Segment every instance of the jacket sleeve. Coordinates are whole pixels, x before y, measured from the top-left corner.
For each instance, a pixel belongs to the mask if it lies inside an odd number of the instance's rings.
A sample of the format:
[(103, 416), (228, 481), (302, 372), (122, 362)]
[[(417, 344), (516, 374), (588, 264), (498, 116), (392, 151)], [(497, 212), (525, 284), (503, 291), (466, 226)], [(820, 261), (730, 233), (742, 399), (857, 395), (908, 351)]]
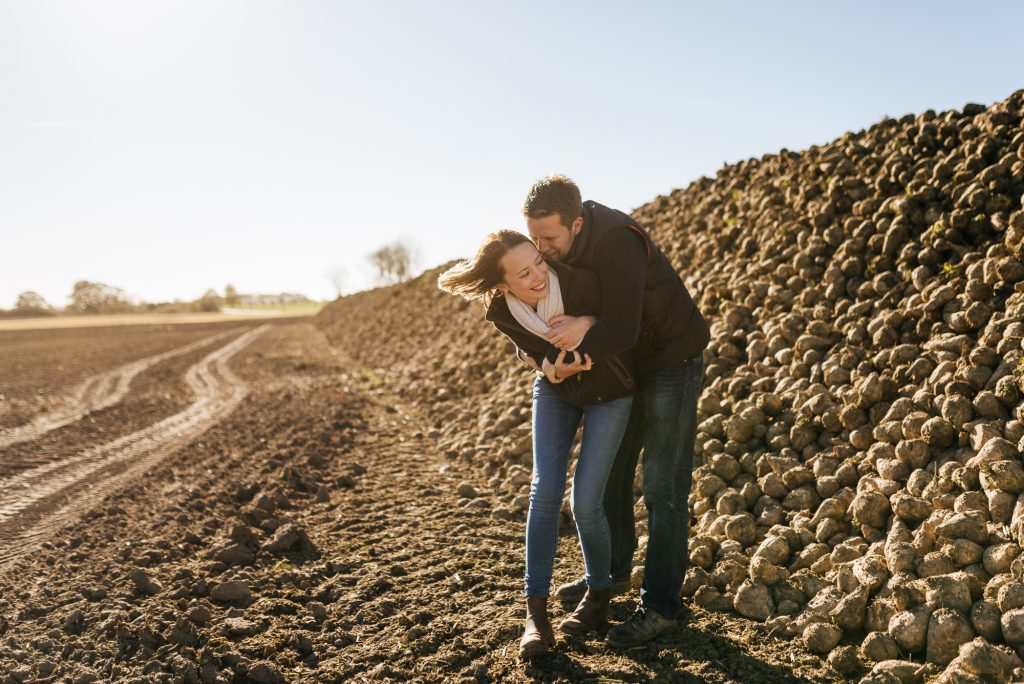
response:
[(527, 332), (521, 329), (501, 324), (497, 322), (493, 322), (494, 327), (507, 337), (516, 346), (516, 357), (522, 360), (522, 354), (527, 355), (536, 362), (538, 366), (542, 365), (544, 355), (529, 351), (531, 347), (536, 347), (538, 340), (548, 347), (548, 353), (555, 348), (545, 340), (538, 338)]
[(601, 301), (596, 323), (588, 332), (577, 349), (581, 354), (588, 354), (595, 363), (632, 348), (636, 344), (640, 331), (647, 258), (647, 254), (641, 237), (631, 229), (624, 227), (609, 231), (595, 250), (592, 267), (600, 282)]

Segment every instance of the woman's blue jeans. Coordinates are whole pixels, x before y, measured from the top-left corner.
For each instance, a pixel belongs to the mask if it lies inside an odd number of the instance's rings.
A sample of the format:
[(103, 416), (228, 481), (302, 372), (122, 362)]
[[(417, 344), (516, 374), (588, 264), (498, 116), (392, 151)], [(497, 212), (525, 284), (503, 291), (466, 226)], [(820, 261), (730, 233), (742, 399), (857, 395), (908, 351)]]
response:
[(528, 597), (548, 597), (557, 545), (561, 504), (566, 485), (569, 458), (576, 432), (582, 419), (584, 424), (581, 450), (572, 484), (571, 505), (585, 565), (587, 583), (597, 590), (610, 587), (611, 539), (603, 502), (609, 473), (628, 422), (633, 397), (629, 396), (580, 408), (561, 398), (546, 378), (538, 377), (534, 385), (533, 404), (533, 471), (526, 537), (526, 571), (525, 590)]

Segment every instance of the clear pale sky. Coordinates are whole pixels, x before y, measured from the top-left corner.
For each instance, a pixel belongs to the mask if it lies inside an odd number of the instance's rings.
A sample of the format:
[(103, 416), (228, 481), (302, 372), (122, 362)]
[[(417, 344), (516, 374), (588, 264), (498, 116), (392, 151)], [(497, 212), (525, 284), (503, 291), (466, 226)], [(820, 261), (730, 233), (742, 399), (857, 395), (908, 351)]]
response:
[(502, 227), (522, 228), (519, 206), (531, 182), (556, 170), (571, 175), (588, 197), (627, 211), (730, 163), (784, 148), (799, 150), (869, 126), (883, 117), (991, 103), (1024, 86), (1024, 4), (1013, 2), (667, 2), (301, 1), (0, 0), (0, 308), (12, 307), (18, 292), (34, 288), (52, 304), (63, 305), (76, 279), (99, 280), (147, 301), (190, 299), (231, 282), (241, 292), (299, 291), (315, 298), (334, 297), (327, 270), (344, 266), (350, 291), (372, 284), (366, 256), (384, 243), (403, 238), (417, 246), (420, 270), (473, 252), (483, 233)]

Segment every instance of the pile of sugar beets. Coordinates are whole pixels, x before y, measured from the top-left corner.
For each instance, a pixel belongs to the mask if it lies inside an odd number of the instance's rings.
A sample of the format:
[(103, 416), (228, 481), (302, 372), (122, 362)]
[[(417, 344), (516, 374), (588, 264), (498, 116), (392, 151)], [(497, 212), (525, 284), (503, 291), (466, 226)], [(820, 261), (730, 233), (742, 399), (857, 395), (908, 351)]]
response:
[[(697, 606), (735, 612), (799, 639), (843, 675), (867, 682), (995, 682), (1024, 677), (1024, 468), (1024, 261), (1024, 90), (998, 104), (887, 120), (823, 146), (743, 161), (632, 211), (678, 267), (712, 327), (699, 419), (691, 508), (690, 567), (682, 590)], [(480, 320), (480, 312), (433, 290), (436, 270), (409, 284), (341, 299), (321, 314), (321, 325), (364, 361), (400, 378), (401, 393), (426, 404), (436, 434), (451, 457), (483, 471), (496, 495), (495, 515), (522, 513), (528, 490), (528, 377)], [(388, 339), (388, 345), (366, 345), (366, 339)]]

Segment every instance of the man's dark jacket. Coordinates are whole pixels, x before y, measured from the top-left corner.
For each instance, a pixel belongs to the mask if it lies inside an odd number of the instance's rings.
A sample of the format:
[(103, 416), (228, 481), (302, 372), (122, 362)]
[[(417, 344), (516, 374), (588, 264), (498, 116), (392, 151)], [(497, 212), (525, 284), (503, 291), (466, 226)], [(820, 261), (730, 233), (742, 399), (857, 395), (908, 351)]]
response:
[[(595, 362), (591, 370), (574, 375), (560, 383), (551, 384), (564, 399), (577, 406), (583, 406), (624, 396), (633, 392), (634, 384), (633, 361), (629, 353), (618, 353)], [(564, 264), (548, 264), (558, 276), (565, 314), (573, 316), (596, 315), (600, 312), (601, 286), (595, 274), (583, 269), (573, 268)], [(529, 355), (540, 367), (546, 355), (553, 360), (558, 354), (558, 350), (545, 339), (526, 330), (512, 315), (504, 296), (498, 295), (491, 300), (484, 317), (510, 339), (520, 350)], [(569, 353), (566, 357), (571, 361), (573, 356)]]
[(710, 340), (709, 328), (676, 270), (642, 227), (628, 215), (588, 200), (584, 204), (582, 229), (575, 239), (564, 263), (594, 272), (601, 283), (601, 311), (596, 322), (577, 349), (588, 354), (596, 361), (632, 348), (636, 371), (641, 374), (660, 370), (693, 359), (703, 352)]

